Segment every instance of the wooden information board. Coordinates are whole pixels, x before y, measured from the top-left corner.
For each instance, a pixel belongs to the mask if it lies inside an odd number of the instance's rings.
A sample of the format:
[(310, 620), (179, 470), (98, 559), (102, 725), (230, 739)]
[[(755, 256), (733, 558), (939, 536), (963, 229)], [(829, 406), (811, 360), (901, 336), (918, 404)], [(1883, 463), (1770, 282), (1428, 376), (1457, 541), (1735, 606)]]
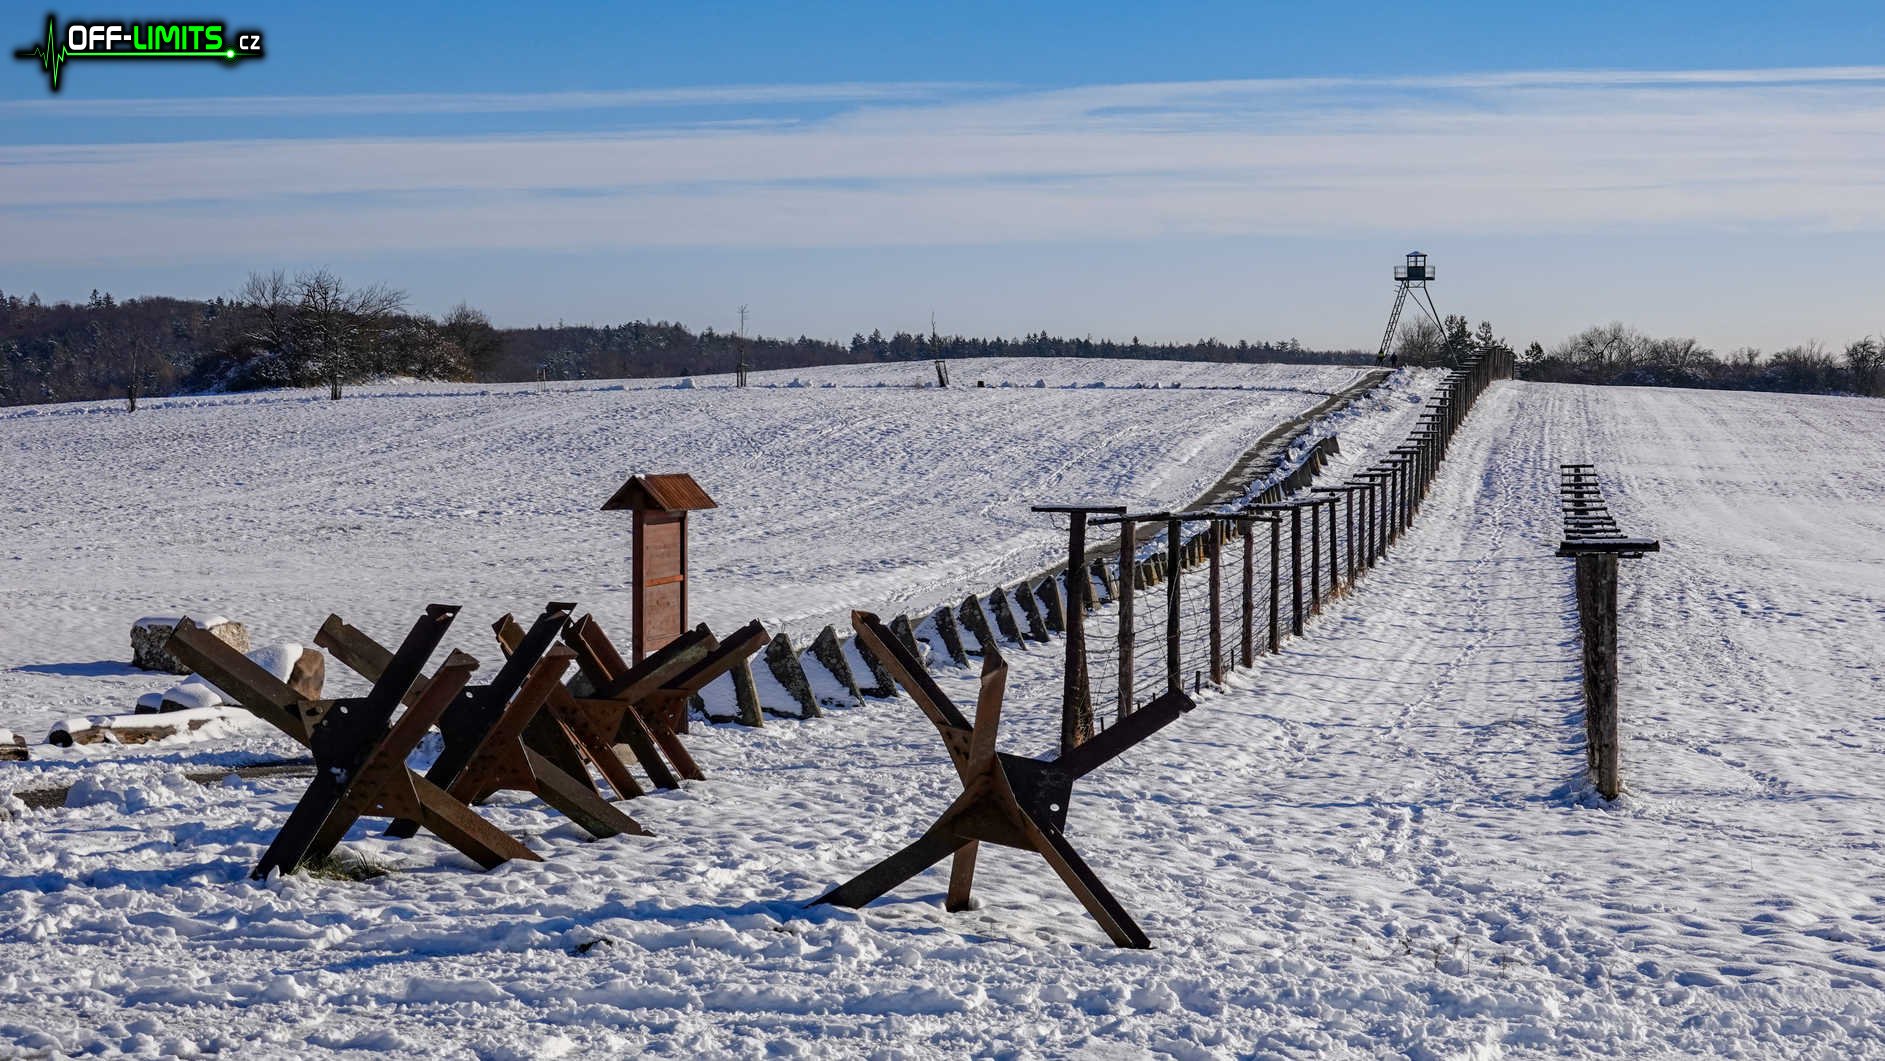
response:
[(639, 663), (644, 657), (677, 639), (688, 627), (687, 586), (687, 513), (717, 506), (688, 474), (633, 475), (604, 506), (605, 510), (630, 510), (633, 514), (632, 592), (634, 608), (632, 622), (633, 662)]

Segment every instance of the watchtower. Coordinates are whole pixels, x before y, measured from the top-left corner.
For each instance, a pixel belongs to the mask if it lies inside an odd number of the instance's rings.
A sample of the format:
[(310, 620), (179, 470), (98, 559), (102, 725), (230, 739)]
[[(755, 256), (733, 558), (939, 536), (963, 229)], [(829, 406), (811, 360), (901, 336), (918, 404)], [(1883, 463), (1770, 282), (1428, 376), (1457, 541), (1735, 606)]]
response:
[(633, 662), (677, 639), (687, 628), (687, 519), (689, 512), (718, 507), (689, 474), (660, 474), (631, 476), (603, 506), (604, 511), (627, 510), (633, 514), (633, 549), (631, 566)]
[(1409, 251), (1405, 263), (1394, 268), (1394, 276), (1397, 286), (1397, 293), (1386, 330), (1377, 354), (1377, 364), (1385, 362), (1397, 330), (1400, 316), (1410, 292), (1419, 292), (1415, 297), (1416, 304), (1426, 311), (1437, 327), (1444, 327), (1435, 310), (1427, 284), (1436, 277), (1425, 252)]

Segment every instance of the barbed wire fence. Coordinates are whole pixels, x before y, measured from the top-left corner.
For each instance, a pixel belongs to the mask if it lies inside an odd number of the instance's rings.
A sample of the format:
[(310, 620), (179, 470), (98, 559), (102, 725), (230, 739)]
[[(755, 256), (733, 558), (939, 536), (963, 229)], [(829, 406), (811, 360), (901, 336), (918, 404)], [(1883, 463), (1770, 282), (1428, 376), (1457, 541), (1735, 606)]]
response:
[(1333, 435), (1316, 439), (1296, 466), (1236, 507), (1200, 512), (1130, 512), (1115, 506), (1042, 506), (1036, 510), (1066, 517), (1070, 551), (1064, 577), (1067, 664), (1062, 733), (1063, 749), (1079, 745), (1172, 689), (1192, 692), (1224, 682), (1232, 672), (1280, 649), (1285, 638), (1305, 636), (1310, 619), (1372, 568), (1408, 527), (1460, 422), (1493, 379), (1511, 377), (1510, 360), (1478, 357), (1450, 372), (1405, 445), (1389, 448), (1382, 459), (1333, 485), (1314, 482), (1338, 444)]

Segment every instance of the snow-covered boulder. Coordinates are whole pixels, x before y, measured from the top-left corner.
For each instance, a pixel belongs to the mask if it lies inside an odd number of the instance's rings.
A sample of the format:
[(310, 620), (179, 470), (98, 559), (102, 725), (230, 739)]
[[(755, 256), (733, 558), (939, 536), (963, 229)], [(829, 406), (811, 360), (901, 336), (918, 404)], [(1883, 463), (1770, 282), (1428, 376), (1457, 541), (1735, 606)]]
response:
[(25, 737), (0, 728), (0, 761), (16, 761), (28, 759)]
[[(321, 652), (293, 643), (278, 643), (247, 651), (246, 656), (278, 680), (287, 684), (303, 697), (312, 700), (320, 699), (324, 687), (325, 657)], [(136, 700), (135, 714), (146, 714), (205, 709), (236, 702), (234, 697), (229, 696), (199, 675), (192, 674), (183, 681), (163, 692), (144, 694)]]
[[(165, 651), (165, 646), (181, 618), (176, 616), (149, 616), (138, 619), (131, 629), (132, 665), (145, 669), (187, 675), (190, 671)], [(223, 616), (211, 616), (207, 620), (195, 621), (213, 636), (246, 654), (252, 647), (246, 627)]]
[(223, 698), (218, 691), (202, 680), (194, 676), (164, 693), (159, 708), (160, 712), (170, 712), (214, 708), (223, 703)]
[(292, 643), (279, 643), (249, 651), (247, 656), (277, 678), (296, 690), (299, 695), (310, 700), (320, 699), (324, 685), (325, 657), (319, 650)]

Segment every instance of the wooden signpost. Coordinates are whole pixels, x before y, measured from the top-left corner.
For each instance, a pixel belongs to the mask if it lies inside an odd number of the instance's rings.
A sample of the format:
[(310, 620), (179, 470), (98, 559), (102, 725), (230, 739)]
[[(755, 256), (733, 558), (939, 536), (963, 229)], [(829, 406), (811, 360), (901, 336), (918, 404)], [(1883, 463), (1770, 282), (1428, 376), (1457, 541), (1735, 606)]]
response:
[(633, 514), (632, 591), (633, 599), (632, 636), (633, 662), (640, 662), (646, 655), (680, 637), (687, 628), (687, 527), (688, 513), (718, 506), (688, 474), (632, 475), (603, 506), (604, 511), (628, 510)]
[(855, 612), (852, 621), (861, 644), (879, 658), (937, 728), (963, 786), (963, 794), (913, 843), (813, 902), (861, 907), (945, 858), (954, 858), (945, 905), (952, 912), (969, 908), (977, 852), (981, 841), (1034, 852), (1042, 856), (1117, 945), (1138, 948), (1151, 946), (1147, 936), (1080, 857), (1063, 834), (1073, 782), (1148, 737), (1195, 705), (1181, 690), (1172, 690), (1089, 740), (1051, 760), (1021, 758), (996, 751), (1008, 668), (994, 643), (984, 645), (983, 667), (975, 719), (972, 724), (938, 687), (914, 654), (874, 614)]

